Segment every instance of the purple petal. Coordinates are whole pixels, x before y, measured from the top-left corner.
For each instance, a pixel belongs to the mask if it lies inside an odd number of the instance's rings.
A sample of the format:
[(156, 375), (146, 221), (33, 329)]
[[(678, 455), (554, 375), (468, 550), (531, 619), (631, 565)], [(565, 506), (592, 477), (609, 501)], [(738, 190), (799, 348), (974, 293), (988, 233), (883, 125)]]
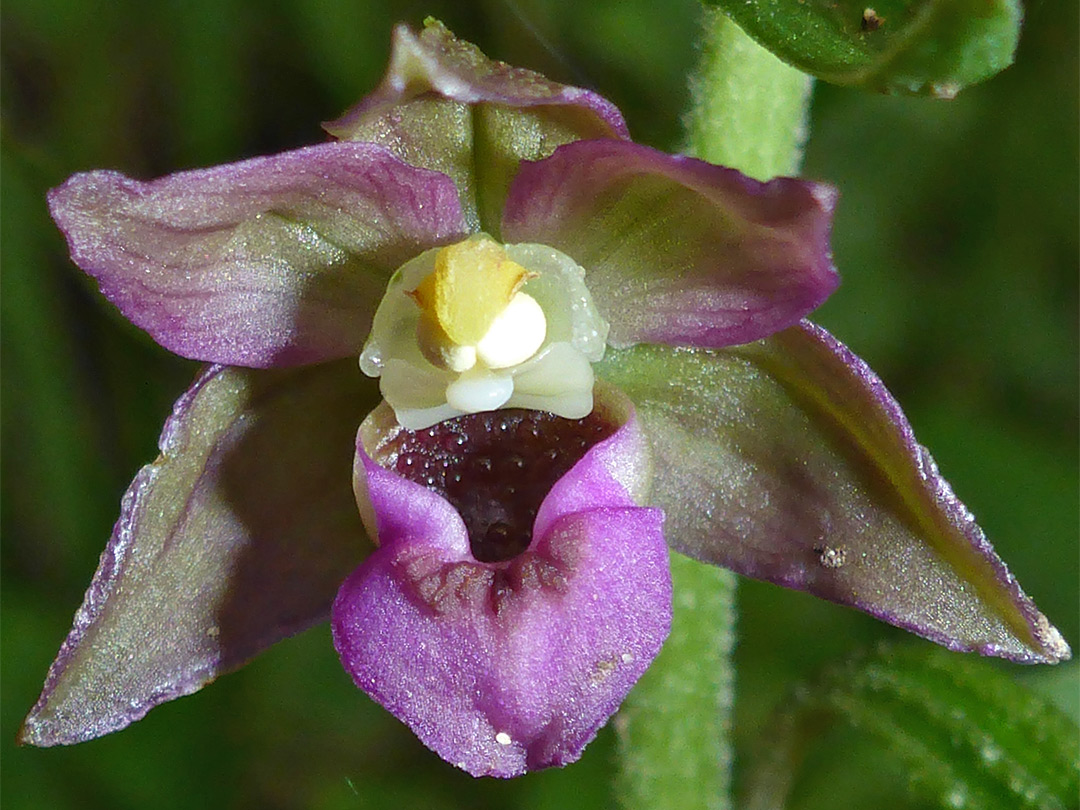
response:
[(455, 187), (448, 177), (404, 164), (384, 148), (369, 144), (331, 143), (213, 168), (184, 172), (143, 183), (108, 170), (78, 174), (48, 194), (52, 216), (66, 235), (74, 262), (99, 281), (103, 294), (164, 347), (192, 359), (255, 367), (297, 365), (359, 354), (377, 305), (395, 268), (425, 249), (460, 237), (466, 231)]
[(194, 692), (224, 672), (234, 669), (269, 645), (326, 617), (336, 589), (369, 547), (355, 507), (348, 476), (355, 425), (377, 396), (374, 384), (362, 377), (351, 361), (301, 370), (256, 372), (209, 367), (177, 403), (160, 439), (160, 459), (142, 469), (123, 499), (122, 512), (73, 627), (49, 673), (43, 692), (21, 729), (20, 742), (43, 746), (76, 743), (125, 727), (159, 703)]
[(596, 368), (598, 376), (620, 386), (634, 401), (657, 460), (652, 501), (668, 515), (667, 534), (672, 547), (693, 557), (859, 609), (953, 649), (1000, 656), (1023, 662), (1054, 662), (1070, 657), (1069, 647), (1021, 589), (914, 436), (897, 403), (866, 364), (819, 327), (806, 323), (759, 342), (721, 352), (681, 350), (652, 346), (612, 352)]
[(442, 172), (455, 180), (470, 229), (485, 231), (498, 238), (502, 210), (509, 184), (521, 161), (548, 157), (558, 145), (583, 138), (629, 138), (626, 125), (616, 106), (593, 92), (553, 82), (537, 73), (488, 59), (475, 45), (456, 39), (441, 23), (430, 21), (418, 36), (402, 25), (395, 30), (390, 66), (380, 87), (337, 120), (323, 125), (326, 130), (340, 139), (380, 143), (409, 163)]
[(380, 546), (343, 585), (333, 609), (334, 640), (343, 663), (357, 685), (413, 729), (421, 740), (445, 759), (474, 775), (515, 776), (525, 771), (574, 761), (658, 653), (670, 626), (671, 588), (660, 511), (636, 507), (617, 471), (618, 461), (640, 441), (631, 425), (595, 447), (558, 483), (543, 505), (531, 548), (508, 563), (488, 564), (473, 560), (462, 518), (443, 498), (380, 467), (358, 446), (357, 472), (377, 520)]
[(795, 323), (824, 300), (838, 284), (828, 242), (835, 191), (826, 186), (785, 177), (761, 183), (730, 169), (620, 141), (599, 140), (568, 143), (545, 160), (523, 164), (510, 189), (503, 218), (502, 237), (505, 242), (540, 242), (559, 249), (583, 265), (594, 301), (611, 324), (609, 343), (620, 347), (646, 342), (714, 348), (756, 340)]
[(606, 440), (597, 444), (565, 475), (554, 484), (538, 510), (534, 528), (534, 537), (544, 536), (553, 524), (563, 517), (594, 508), (599, 505), (632, 507), (644, 504), (651, 481), (651, 450), (633, 406), (623, 393), (600, 382), (595, 389), (595, 407), (605, 412), (614, 423), (622, 423), (618, 430)]
[(615, 105), (592, 91), (557, 83), (535, 72), (489, 59), (473, 44), (458, 39), (440, 22), (428, 21), (418, 36), (401, 24), (394, 31), (390, 65), (380, 87), (337, 119), (323, 125), (329, 133), (344, 139), (353, 139), (355, 128), (375, 116), (381, 115), (415, 98), (433, 92), (449, 100), (465, 104), (489, 103), (515, 107), (556, 106), (577, 109), (595, 119), (596, 138), (606, 129), (610, 137), (629, 138), (624, 119)]

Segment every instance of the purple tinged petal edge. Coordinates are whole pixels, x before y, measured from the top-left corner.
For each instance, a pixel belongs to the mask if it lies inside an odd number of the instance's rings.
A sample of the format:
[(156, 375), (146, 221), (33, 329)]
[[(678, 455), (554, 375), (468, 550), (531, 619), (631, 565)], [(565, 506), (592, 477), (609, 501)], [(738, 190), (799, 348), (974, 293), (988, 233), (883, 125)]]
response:
[(390, 65), (380, 86), (337, 119), (322, 124), (327, 133), (341, 137), (366, 117), (384, 112), (424, 91), (416, 89), (417, 79), (447, 99), (466, 104), (489, 103), (515, 107), (530, 107), (547, 105), (574, 106), (589, 110), (609, 129), (613, 137), (629, 139), (629, 132), (622, 114), (614, 104), (594, 91), (554, 82), (536, 72), (488, 59), (472, 44), (457, 39), (440, 23), (431, 20), (418, 36), (403, 24), (394, 29)]
[(428, 248), (465, 235), (467, 230), (454, 182), (440, 173), (406, 164), (381, 145), (334, 142), (209, 168), (184, 171), (144, 183), (110, 170), (76, 174), (48, 194), (50, 212), (67, 239), (73, 262), (97, 280), (103, 293), (122, 313), (167, 349), (190, 359), (259, 368), (308, 364), (358, 354), (389, 276), (400, 264)]
[[(19, 731), (18, 743), (45, 746), (73, 744), (124, 728), (160, 703), (195, 692), (221, 674), (236, 669), (265, 648), (326, 618), (337, 586), (362, 556), (364, 536), (346, 480), (339, 486), (329, 477), (343, 437), (347, 470), (348, 432), (364, 402), (377, 394), (376, 386), (360, 376), (350, 361), (299, 370), (247, 371), (223, 366), (205, 367), (175, 404), (159, 438), (160, 456), (140, 470), (122, 498), (121, 512), (71, 628), (49, 670), (41, 694)], [(297, 486), (294, 466), (286, 473), (263, 464), (268, 443), (294, 454), (301, 451), (311, 458), (305, 476), (312, 486)], [(318, 553), (299, 563), (295, 558), (296, 538), (314, 535)], [(168, 637), (160, 635), (161, 604), (175, 598)], [(313, 404), (332, 415), (353, 417), (344, 422), (310, 417)], [(294, 507), (313, 490), (318, 492), (307, 511)], [(185, 487), (174, 499), (162, 482)], [(277, 505), (290, 517), (281, 521)]]
[[(544, 160), (523, 163), (512, 184), (503, 215), (502, 233), (506, 241), (536, 241), (558, 248), (583, 265), (593, 298), (612, 324), (608, 343), (621, 349), (640, 342), (715, 349), (750, 342), (796, 324), (835, 290), (840, 279), (833, 265), (829, 240), (838, 191), (828, 185), (784, 176), (762, 183), (731, 169), (684, 156), (671, 156), (646, 146), (612, 140), (588, 140), (565, 144)], [(627, 190), (634, 190), (641, 199), (631, 203)], [(681, 195), (678, 205), (672, 206), (673, 195)]]
[(1011, 604), (1021, 612), (1031, 635), (1043, 651), (1019, 655), (992, 643), (971, 646), (941, 633), (898, 618), (890, 612), (859, 604), (853, 605), (882, 620), (923, 636), (948, 649), (1010, 659), (1022, 663), (1056, 663), (1071, 659), (1071, 649), (1060, 633), (1021, 588), (1018, 581), (995, 551), (971, 512), (955, 494), (947, 480), (940, 473), (936, 463), (927, 448), (918, 443), (911, 426), (897, 401), (867, 363), (825, 329), (805, 320), (798, 328), (822, 344), (846, 365), (872, 395), (916, 465), (924, 490), (946, 517), (948, 523), (960, 530), (970, 546), (993, 572), (997, 583), (1009, 593)]
[[(141, 719), (152, 708), (162, 702), (193, 693), (199, 689), (214, 667), (208, 666), (196, 671), (188, 681), (172, 685), (147, 702), (131, 707), (130, 713), (114, 722), (86, 729), (86, 733), (72, 738), (48, 739), (36, 728), (35, 717), (48, 701), (69, 660), (90, 627), (94, 625), (123, 572), (133, 541), (140, 496), (151, 487), (162, 469), (156, 463), (143, 466), (122, 497), (120, 514), (83, 601), (75, 615), (72, 626), (49, 670), (40, 696), (28, 715), (18, 734), (18, 743), (40, 745), (73, 744), (118, 730)], [(221, 372), (221, 366), (210, 366), (202, 371), (194, 383), (176, 402), (159, 438), (159, 448), (163, 456), (176, 446), (179, 434), (183, 432), (182, 415), (206, 384)]]
[(1070, 657), (1069, 647), (1021, 589), (915, 438), (897, 403), (867, 365), (819, 327), (806, 323), (755, 343), (716, 352), (649, 345), (611, 351), (597, 366), (597, 375), (633, 396), (657, 461), (650, 502), (665, 509), (670, 547), (694, 558), (861, 610), (954, 650), (979, 652), (1025, 663), (1053, 663)]

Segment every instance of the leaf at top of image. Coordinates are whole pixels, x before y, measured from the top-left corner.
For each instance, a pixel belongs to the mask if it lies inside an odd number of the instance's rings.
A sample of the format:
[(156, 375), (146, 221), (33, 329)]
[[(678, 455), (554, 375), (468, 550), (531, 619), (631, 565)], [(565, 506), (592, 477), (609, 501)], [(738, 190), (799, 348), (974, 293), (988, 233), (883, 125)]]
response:
[(783, 60), (827, 82), (879, 92), (952, 98), (967, 85), (987, 79), (1012, 64), (1023, 14), (1019, 0), (752, 0), (707, 0), (725, 12), (751, 36)]

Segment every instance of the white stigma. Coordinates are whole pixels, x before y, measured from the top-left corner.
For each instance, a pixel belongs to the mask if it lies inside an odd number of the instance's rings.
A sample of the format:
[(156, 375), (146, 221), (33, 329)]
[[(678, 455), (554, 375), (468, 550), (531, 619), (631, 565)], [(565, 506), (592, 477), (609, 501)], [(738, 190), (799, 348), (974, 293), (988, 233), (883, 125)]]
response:
[(499, 369), (519, 365), (530, 358), (542, 345), (547, 333), (546, 317), (540, 305), (532, 296), (520, 291), (515, 293), (506, 307), (496, 318), (476, 346), (476, 358), (490, 368)]

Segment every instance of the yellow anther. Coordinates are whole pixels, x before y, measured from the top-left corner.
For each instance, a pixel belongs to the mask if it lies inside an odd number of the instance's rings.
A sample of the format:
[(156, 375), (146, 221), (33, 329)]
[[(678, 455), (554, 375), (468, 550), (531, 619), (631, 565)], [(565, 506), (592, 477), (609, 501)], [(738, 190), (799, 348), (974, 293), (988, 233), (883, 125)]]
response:
[(452, 343), (461, 346), (475, 345), (484, 337), (497, 317), (505, 310), (521, 286), (536, 275), (508, 258), (502, 246), (485, 236), (478, 236), (441, 249), (437, 255), (434, 270), (410, 294), (425, 314), (434, 320)]

